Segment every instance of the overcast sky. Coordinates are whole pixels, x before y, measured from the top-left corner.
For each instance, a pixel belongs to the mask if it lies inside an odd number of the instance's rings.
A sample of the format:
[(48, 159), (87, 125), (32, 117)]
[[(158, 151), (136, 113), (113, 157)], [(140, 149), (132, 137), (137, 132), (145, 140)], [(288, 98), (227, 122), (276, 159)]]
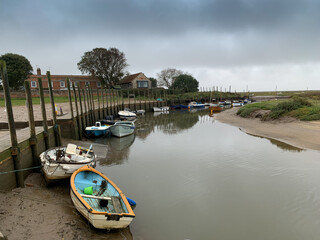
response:
[(125, 53), (129, 66), (127, 70), (131, 73), (143, 72), (149, 77), (156, 77), (156, 73), (165, 68), (176, 68), (192, 74), (200, 83), (201, 87), (217, 86), (228, 89), (230, 84), (233, 90), (242, 91), (248, 87), (250, 91), (275, 90), (293, 90), (320, 89), (320, 1), (315, 0), (149, 0), (24, 0), (0, 0), (0, 55), (7, 53), (16, 53), (27, 57), (35, 70), (39, 66), (43, 72), (50, 70), (52, 74), (82, 74), (76, 67), (83, 53), (97, 47), (115, 47)]

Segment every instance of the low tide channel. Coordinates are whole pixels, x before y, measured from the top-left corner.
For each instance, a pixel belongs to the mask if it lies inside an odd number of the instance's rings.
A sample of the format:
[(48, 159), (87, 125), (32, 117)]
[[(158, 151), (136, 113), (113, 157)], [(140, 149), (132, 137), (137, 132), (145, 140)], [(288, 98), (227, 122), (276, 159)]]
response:
[[(320, 239), (320, 153), (316, 151), (304, 150), (271, 140), (248, 135), (236, 127), (221, 123), (209, 117), (207, 109), (195, 112), (170, 112), (170, 114), (147, 114), (136, 121), (136, 134), (123, 139), (109, 138), (92, 140), (99, 157), (97, 169), (113, 180), (126, 195), (137, 202), (137, 207), (134, 209), (136, 216), (129, 228), (129, 238), (135, 239), (172, 240), (184, 239), (219, 240), (251, 240), (264, 239), (269, 240)], [(127, 233), (123, 239), (128, 239)], [(118, 235), (121, 239), (121, 230)]]

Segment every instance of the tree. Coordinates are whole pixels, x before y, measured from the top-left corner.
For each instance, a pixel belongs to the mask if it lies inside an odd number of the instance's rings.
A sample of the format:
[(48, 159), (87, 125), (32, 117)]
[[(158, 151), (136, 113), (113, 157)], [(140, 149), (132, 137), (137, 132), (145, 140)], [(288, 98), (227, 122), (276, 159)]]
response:
[(157, 88), (157, 79), (150, 77), (149, 80), (151, 80), (151, 87), (153, 88)]
[(21, 55), (10, 53), (8, 53), (1, 56), (0, 55), (0, 60), (4, 60), (6, 63), (8, 80), (9, 82), (9, 86), (14, 89), (17, 90), (23, 86), (24, 82), (28, 77), (28, 76), (32, 74), (33, 69), (28, 59), (25, 57)]
[(125, 54), (121, 52), (116, 48), (111, 48), (107, 49), (103, 48), (96, 48), (91, 51), (85, 52), (81, 59), (78, 63), (78, 68), (82, 73), (86, 73), (92, 76), (97, 78), (105, 85), (113, 86), (118, 84), (121, 79), (122, 79), (126, 72), (125, 70), (128, 65), (126, 61)]
[(179, 70), (172, 68), (168, 68), (161, 71), (161, 72), (157, 74), (159, 82), (158, 83), (159, 86), (164, 86), (168, 88), (170, 88), (173, 83), (174, 82), (176, 77), (184, 73), (180, 70)]
[(197, 92), (198, 90), (199, 82), (194, 78), (190, 75), (186, 74), (182, 74), (177, 77), (176, 78), (171, 88), (173, 89), (177, 89), (182, 90), (186, 92)]

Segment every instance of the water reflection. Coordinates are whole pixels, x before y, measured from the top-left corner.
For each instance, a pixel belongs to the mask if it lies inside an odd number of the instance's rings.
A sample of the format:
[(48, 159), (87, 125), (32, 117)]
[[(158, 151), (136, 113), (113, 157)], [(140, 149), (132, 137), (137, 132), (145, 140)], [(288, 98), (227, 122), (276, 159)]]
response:
[(209, 117), (208, 109), (194, 110), (186, 110), (172, 111), (166, 113), (156, 112), (152, 114), (146, 114), (140, 117), (136, 123), (137, 129), (136, 135), (140, 139), (145, 139), (148, 135), (156, 130), (159, 130), (166, 134), (171, 135), (180, 133), (191, 128), (196, 125), (197, 122), (204, 122), (209, 121), (214, 122), (214, 120)]
[(248, 133), (247, 133), (248, 135), (260, 138), (269, 140), (272, 145), (274, 145), (283, 150), (293, 152), (298, 152), (305, 151), (304, 149), (296, 147), (286, 143), (282, 142), (281, 141), (266, 137), (256, 135)]
[(131, 134), (131, 135), (125, 137), (119, 138), (115, 137), (99, 138), (95, 139), (96, 144), (97, 143), (106, 145), (106, 153), (107, 153), (105, 158), (100, 159), (100, 165), (116, 165), (123, 164), (126, 160), (127, 162), (130, 151), (130, 147), (133, 143), (135, 139), (135, 134)]

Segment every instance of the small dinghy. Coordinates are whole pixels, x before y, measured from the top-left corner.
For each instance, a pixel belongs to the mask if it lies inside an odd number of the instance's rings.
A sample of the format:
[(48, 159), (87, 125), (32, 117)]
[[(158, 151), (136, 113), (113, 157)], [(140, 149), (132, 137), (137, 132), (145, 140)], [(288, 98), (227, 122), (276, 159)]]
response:
[(134, 133), (135, 127), (134, 122), (130, 121), (118, 121), (120, 122), (115, 122), (115, 124), (110, 127), (111, 134), (114, 136), (118, 137), (122, 137), (127, 136)]
[(110, 125), (102, 125), (101, 122), (97, 122), (96, 121), (95, 126), (87, 127), (85, 129), (85, 133), (90, 137), (97, 137), (106, 136), (109, 132)]
[[(70, 183), (71, 187), (70, 192), (72, 201), (76, 208), (95, 228), (102, 229), (109, 229), (107, 230), (123, 228), (127, 227), (132, 221), (135, 215), (127, 199), (120, 189), (109, 179), (103, 174), (91, 167), (86, 166), (79, 169), (72, 174)], [(135, 204), (134, 200), (131, 204)]]
[(136, 118), (136, 114), (132, 112), (128, 111), (119, 111), (118, 114), (121, 119), (134, 119)]
[(169, 111), (169, 107), (165, 106), (166, 107), (153, 107), (153, 111), (156, 112), (160, 112)]
[(40, 158), (43, 172), (45, 177), (47, 181), (59, 179), (69, 178), (74, 171), (84, 166), (89, 165), (93, 167), (96, 165), (95, 160), (95, 155), (92, 149), (92, 144), (89, 149), (82, 148), (82, 147), (72, 144), (68, 144), (66, 148), (62, 146), (49, 149), (41, 154), (40, 153)]

